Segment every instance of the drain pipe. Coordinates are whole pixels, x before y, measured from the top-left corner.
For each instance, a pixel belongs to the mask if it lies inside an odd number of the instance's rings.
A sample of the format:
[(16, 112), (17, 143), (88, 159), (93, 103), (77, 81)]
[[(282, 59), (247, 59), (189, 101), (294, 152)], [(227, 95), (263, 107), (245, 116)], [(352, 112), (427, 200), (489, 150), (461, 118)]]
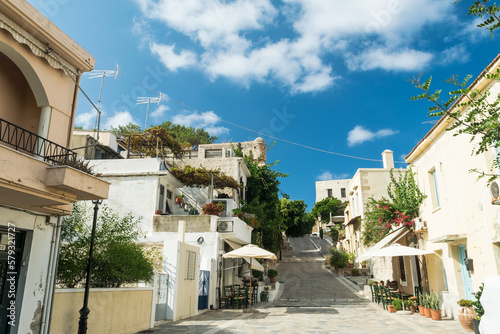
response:
[[(47, 273), (45, 295), (44, 293), (43, 312), (40, 333), (43, 334), (48, 334), (50, 331), (51, 314), (52, 312), (57, 270), (60, 246), (61, 228), (61, 218), (59, 215), (57, 218), (57, 223), (53, 227), (52, 237), (49, 256), (48, 269)], [(47, 223), (51, 225), (53, 224)]]

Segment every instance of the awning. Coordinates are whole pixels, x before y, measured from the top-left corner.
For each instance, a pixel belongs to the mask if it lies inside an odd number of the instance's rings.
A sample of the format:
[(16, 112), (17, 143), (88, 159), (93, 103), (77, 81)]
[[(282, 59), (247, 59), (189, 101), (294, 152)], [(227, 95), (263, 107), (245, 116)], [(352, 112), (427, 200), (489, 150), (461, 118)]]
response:
[[(256, 259), (252, 258), (251, 259), (252, 269), (264, 272), (264, 268)], [(224, 239), (224, 240), (233, 250), (238, 249), (242, 247), (243, 246), (225, 239)], [(247, 258), (243, 258), (247, 263), (249, 259)]]
[(357, 258), (356, 258), (355, 262), (362, 262), (372, 257), (369, 253), (376, 251), (398, 240), (409, 232), (409, 229), (404, 226), (403, 226), (401, 227), (385, 237), (380, 241), (378, 243), (371, 247), (364, 253)]

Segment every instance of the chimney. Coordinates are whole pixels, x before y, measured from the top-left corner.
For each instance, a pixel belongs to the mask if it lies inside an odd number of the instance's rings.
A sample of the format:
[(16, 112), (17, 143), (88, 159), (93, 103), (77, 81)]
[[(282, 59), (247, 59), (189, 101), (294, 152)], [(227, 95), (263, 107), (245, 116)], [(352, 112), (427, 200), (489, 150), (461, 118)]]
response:
[(394, 162), (393, 155), (393, 151), (389, 150), (385, 150), (382, 154), (383, 164), (383, 168), (389, 169), (394, 168)]

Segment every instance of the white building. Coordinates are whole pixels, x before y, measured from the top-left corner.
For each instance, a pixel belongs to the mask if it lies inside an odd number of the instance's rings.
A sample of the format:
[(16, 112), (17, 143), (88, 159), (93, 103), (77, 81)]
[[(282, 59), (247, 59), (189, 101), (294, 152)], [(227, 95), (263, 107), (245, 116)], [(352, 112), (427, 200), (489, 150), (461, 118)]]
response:
[[(251, 227), (228, 211), (225, 218), (206, 215), (189, 215), (189, 210), (185, 209), (188, 204), (193, 208), (200, 208), (208, 200), (207, 189), (186, 188), (174, 178), (161, 159), (146, 158), (144, 159), (109, 160), (95, 160), (90, 162), (96, 172), (100, 173), (102, 178), (110, 183), (109, 199), (105, 203), (121, 214), (131, 213), (135, 217), (141, 217), (140, 229), (143, 235), (139, 241), (150, 247), (160, 250), (162, 259), (161, 274), (168, 274), (168, 298), (164, 317), (160, 314), (155, 315), (157, 320), (166, 319), (176, 320), (197, 314), (199, 308), (218, 307), (217, 287), (235, 283), (238, 279), (238, 269), (242, 260), (222, 260), (221, 256), (224, 252), (251, 242)], [(181, 240), (187, 244), (199, 249), (200, 255), (196, 262), (196, 284), (192, 286), (194, 291), (183, 289), (179, 285), (185, 273), (179, 270), (179, 245)], [(193, 300), (193, 291), (197, 297), (199, 284), (208, 284), (206, 299), (199, 300), (207, 303), (203, 306), (198, 304), (198, 299)], [(187, 205), (180, 207), (175, 201), (176, 195), (182, 192)], [(218, 199), (234, 205), (235, 201), (231, 198)], [(199, 282), (200, 271), (207, 275)], [(232, 158), (238, 165), (241, 158)], [(238, 174), (245, 174), (241, 169)], [(190, 257), (184, 257), (187, 262)]]
[(326, 198), (330, 198), (334, 197), (343, 201), (348, 201), (348, 196), (350, 179), (340, 179), (336, 180), (316, 181), (315, 185), (316, 195), (316, 203)]

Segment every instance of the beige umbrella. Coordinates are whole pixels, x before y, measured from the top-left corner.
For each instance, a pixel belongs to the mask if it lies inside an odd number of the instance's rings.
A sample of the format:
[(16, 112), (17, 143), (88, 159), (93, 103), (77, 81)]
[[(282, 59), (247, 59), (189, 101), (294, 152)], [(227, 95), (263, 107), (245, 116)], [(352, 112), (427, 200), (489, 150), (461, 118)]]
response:
[[(252, 244), (247, 245), (229, 252), (222, 255), (223, 258), (258, 258), (275, 260), (277, 258), (275, 254)], [(252, 307), (252, 265), (251, 260), (249, 260), (250, 266), (250, 307)]]

